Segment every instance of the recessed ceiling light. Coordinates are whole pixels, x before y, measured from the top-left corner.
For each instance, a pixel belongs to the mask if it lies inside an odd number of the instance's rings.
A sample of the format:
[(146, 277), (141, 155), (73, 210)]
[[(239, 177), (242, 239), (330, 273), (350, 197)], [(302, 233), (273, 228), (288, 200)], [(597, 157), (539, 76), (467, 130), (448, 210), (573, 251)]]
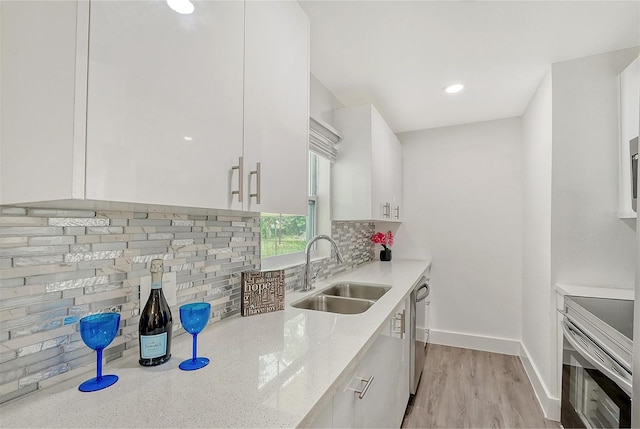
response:
[(176, 12), (182, 14), (189, 14), (193, 13), (194, 9), (194, 5), (188, 0), (166, 0), (168, 5), (172, 9)]
[(451, 85), (450, 85), (445, 88), (445, 92), (451, 94), (459, 92), (464, 88), (464, 85), (460, 84), (453, 84)]

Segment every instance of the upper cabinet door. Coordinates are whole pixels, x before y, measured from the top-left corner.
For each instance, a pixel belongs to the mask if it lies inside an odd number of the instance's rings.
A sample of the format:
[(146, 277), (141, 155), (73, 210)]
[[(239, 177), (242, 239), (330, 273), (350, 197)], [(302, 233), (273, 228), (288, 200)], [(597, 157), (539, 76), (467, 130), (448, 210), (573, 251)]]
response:
[(389, 139), (389, 157), (386, 166), (386, 170), (391, 178), (390, 191), (389, 197), (391, 206), (390, 213), (391, 220), (398, 221), (402, 220), (403, 213), (403, 171), (402, 148), (401, 144), (393, 132), (389, 130), (390, 134)]
[[(0, 38), (2, 57), (0, 75), (1, 133), (0, 144), (0, 204), (16, 204), (78, 198), (84, 198), (84, 133), (76, 133), (76, 95), (82, 92), (83, 85), (77, 85), (76, 76), (76, 50), (82, 46), (82, 40), (77, 40), (87, 22), (80, 10), (84, 4), (67, 1), (1, 1), (0, 6)], [(79, 136), (80, 150), (76, 154), (74, 142)], [(84, 103), (81, 114), (79, 118), (84, 118)]]
[(371, 175), (371, 218), (377, 220), (383, 220), (387, 217), (390, 210), (390, 194), (391, 184), (387, 175), (387, 165), (389, 161), (389, 136), (390, 130), (378, 112), (370, 105), (371, 119), (371, 162), (372, 166)]
[[(309, 68), (309, 19), (296, 1), (247, 1), (246, 6), (244, 116), (245, 114), (244, 142), (246, 195), (255, 194), (260, 196), (249, 197), (244, 210), (306, 215), (308, 203), (307, 173), (308, 167)], [(259, 174), (257, 166), (260, 162)]]
[(335, 110), (334, 120), (343, 137), (338, 153), (338, 159), (332, 169), (332, 181), (337, 184), (332, 191), (332, 220), (371, 220), (393, 222), (402, 221), (402, 156), (400, 143), (384, 119), (371, 104)]
[(195, 8), (192, 14), (185, 15), (175, 12), (163, 1), (95, 1), (91, 3), (87, 110), (86, 197), (90, 199), (199, 207), (241, 209), (237, 196), (230, 194), (238, 185), (238, 171), (232, 169), (242, 154), (243, 113), (243, 85), (244, 3), (231, 1), (193, 1)]

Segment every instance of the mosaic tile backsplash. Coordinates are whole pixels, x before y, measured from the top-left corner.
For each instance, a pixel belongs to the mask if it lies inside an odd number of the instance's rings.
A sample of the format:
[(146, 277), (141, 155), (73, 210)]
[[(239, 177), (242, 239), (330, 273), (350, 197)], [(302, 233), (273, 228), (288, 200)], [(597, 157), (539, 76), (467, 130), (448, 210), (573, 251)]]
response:
[[(260, 268), (260, 233), (259, 216), (255, 213), (217, 211), (206, 215), (172, 213), (34, 209), (0, 207), (0, 403), (58, 383), (81, 374), (95, 371), (95, 353), (82, 343), (78, 329), (78, 320), (85, 315), (107, 310), (121, 312), (120, 333), (105, 351), (106, 362), (131, 354), (138, 354), (137, 328), (139, 319), (141, 278), (149, 276), (149, 262), (155, 258), (164, 259), (165, 273), (176, 273), (177, 305), (173, 307), (175, 336), (185, 333), (180, 327), (177, 307), (186, 302), (202, 300), (212, 303), (212, 323), (240, 313), (240, 272)], [(332, 234), (345, 258), (345, 263), (338, 265), (333, 256), (314, 262), (313, 269), (323, 268), (317, 278), (326, 278), (372, 260), (374, 255), (370, 240), (375, 224), (364, 222), (333, 222)], [(285, 280), (288, 291), (298, 286), (304, 274), (304, 265), (285, 269)]]

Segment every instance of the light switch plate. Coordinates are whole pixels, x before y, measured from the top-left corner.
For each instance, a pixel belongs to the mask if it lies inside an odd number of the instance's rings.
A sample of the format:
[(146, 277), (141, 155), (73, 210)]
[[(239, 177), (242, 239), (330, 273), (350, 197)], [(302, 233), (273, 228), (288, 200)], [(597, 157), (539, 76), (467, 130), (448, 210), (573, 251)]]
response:
[[(176, 272), (164, 273), (162, 279), (163, 283), (162, 290), (163, 288), (163, 293), (167, 302), (170, 307), (177, 305)], [(141, 309), (145, 304), (149, 297), (151, 289), (151, 276), (149, 275), (141, 278), (140, 289), (140, 295)]]

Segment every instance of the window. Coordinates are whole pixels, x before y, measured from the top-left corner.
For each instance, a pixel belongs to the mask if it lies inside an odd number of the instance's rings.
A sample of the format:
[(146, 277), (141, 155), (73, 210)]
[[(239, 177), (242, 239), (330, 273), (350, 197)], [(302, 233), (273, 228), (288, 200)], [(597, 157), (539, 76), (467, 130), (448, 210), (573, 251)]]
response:
[(316, 234), (330, 232), (329, 205), (329, 185), (330, 165), (329, 161), (315, 154), (309, 152), (309, 188), (308, 211), (307, 216), (266, 213), (261, 213), (261, 259), (285, 255), (300, 254), (304, 252), (307, 241)]
[(261, 257), (263, 258), (304, 251), (306, 245), (308, 233), (307, 222), (307, 217), (290, 215), (263, 213), (261, 216)]

